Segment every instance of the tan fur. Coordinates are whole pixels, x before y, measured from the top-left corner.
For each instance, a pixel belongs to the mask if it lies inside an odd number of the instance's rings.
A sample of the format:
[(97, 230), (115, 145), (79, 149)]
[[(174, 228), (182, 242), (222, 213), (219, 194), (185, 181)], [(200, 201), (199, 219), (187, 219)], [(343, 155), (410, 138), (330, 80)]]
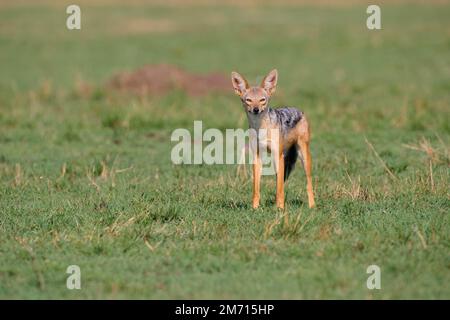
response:
[[(296, 145), (301, 154), (307, 181), (307, 185), (308, 203), (310, 208), (314, 207), (315, 203), (312, 182), (312, 160), (309, 146), (310, 144), (310, 127), (305, 114), (298, 123), (283, 136), (281, 130), (279, 123), (274, 123), (264, 111), (268, 106), (268, 102), (276, 87), (278, 75), (276, 70), (272, 70), (263, 80), (259, 87), (249, 87), (248, 82), (238, 73), (232, 71), (232, 81), (236, 94), (240, 96), (244, 107), (247, 113), (249, 121), (249, 126), (254, 129), (266, 129), (267, 135), (266, 139), (260, 142), (268, 147), (274, 158), (277, 176), (276, 181), (276, 206), (284, 210), (284, 155), (283, 151), (287, 150)], [(258, 208), (260, 200), (260, 183), (262, 166), (259, 151), (256, 149), (253, 167), (253, 191), (252, 204), (253, 208)], [(271, 129), (279, 130), (278, 141), (272, 141), (277, 138), (271, 136)], [(255, 114), (251, 113), (255, 110), (259, 111)]]

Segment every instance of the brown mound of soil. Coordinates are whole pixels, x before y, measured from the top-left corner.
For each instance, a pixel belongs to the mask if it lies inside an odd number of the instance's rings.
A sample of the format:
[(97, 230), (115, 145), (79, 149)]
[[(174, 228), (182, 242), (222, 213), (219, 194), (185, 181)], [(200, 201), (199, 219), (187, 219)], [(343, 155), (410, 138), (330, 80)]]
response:
[(202, 75), (190, 73), (176, 66), (165, 64), (148, 65), (131, 72), (126, 72), (118, 74), (112, 77), (107, 86), (120, 91), (131, 92), (137, 94), (164, 94), (172, 90), (184, 90), (188, 95), (195, 96), (203, 95), (214, 92), (230, 92), (231, 86), (229, 78), (220, 73), (211, 73)]

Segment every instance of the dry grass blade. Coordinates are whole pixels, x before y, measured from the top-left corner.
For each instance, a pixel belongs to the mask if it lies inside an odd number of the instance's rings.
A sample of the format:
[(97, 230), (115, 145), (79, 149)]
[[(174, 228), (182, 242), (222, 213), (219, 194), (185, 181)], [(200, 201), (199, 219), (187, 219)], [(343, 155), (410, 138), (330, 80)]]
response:
[(398, 180), (398, 179), (394, 174), (389, 168), (384, 161), (379, 155), (375, 148), (374, 147), (368, 140), (365, 136), (365, 141), (366, 143), (373, 152), (377, 158), (383, 166), (386, 171), (394, 180)]
[(144, 242), (147, 247), (148, 247), (151, 252), (154, 252), (159, 246), (162, 242), (162, 240), (155, 245), (151, 245), (147, 239), (148, 238), (144, 238)]
[(122, 230), (127, 227), (131, 225), (136, 221), (136, 217), (132, 217), (127, 220), (124, 222), (119, 222), (120, 219), (122, 215), (122, 213), (121, 212), (112, 225), (104, 229), (113, 236), (115, 236), (119, 235)]
[(15, 173), (14, 184), (15, 186), (19, 186), (21, 184), (22, 180), (22, 172), (20, 164), (16, 164), (15, 169)]
[(293, 222), (289, 219), (289, 215), (287, 211), (283, 211), (282, 213), (278, 214), (276, 218), (271, 222), (267, 223), (265, 227), (264, 238), (266, 239), (273, 235), (273, 232), (276, 230), (282, 238), (287, 239), (292, 237), (297, 236), (301, 233), (304, 228), (315, 215), (316, 211), (309, 215), (307, 219), (301, 224), (301, 219), (303, 214), (303, 210), (298, 214)]
[(86, 175), (91, 184), (95, 187), (97, 191), (100, 191), (100, 186), (96, 183), (94, 179), (89, 172), (88, 170), (86, 174)]
[(445, 161), (449, 161), (450, 159), (449, 153), (449, 149), (438, 135), (436, 135), (443, 149), (441, 150), (432, 146), (430, 141), (423, 136), (417, 145), (411, 144), (404, 144), (403, 147), (413, 150), (418, 151), (425, 153), (430, 160), (434, 163), (439, 163)]
[(414, 230), (418, 236), (422, 245), (423, 249), (427, 249), (427, 245), (424, 237), (417, 226), (414, 226)]

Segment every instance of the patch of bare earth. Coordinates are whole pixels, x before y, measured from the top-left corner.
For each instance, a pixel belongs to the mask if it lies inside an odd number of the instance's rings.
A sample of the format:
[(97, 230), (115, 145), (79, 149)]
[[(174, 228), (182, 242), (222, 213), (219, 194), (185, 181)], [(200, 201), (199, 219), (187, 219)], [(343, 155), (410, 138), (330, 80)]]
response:
[(116, 28), (113, 31), (114, 34), (133, 34), (156, 33), (171, 32), (176, 31), (180, 29), (173, 20), (166, 19), (128, 19), (122, 24), (121, 24)]
[(173, 90), (182, 90), (191, 96), (198, 96), (205, 95), (209, 93), (225, 92), (229, 92), (230, 88), (230, 81), (228, 77), (220, 73), (197, 74), (191, 73), (179, 67), (167, 64), (159, 64), (155, 65), (146, 65), (134, 71), (120, 73), (112, 77), (108, 83), (108, 88), (123, 92), (128, 92), (141, 95), (151, 94), (154, 95), (161, 95), (169, 92)]

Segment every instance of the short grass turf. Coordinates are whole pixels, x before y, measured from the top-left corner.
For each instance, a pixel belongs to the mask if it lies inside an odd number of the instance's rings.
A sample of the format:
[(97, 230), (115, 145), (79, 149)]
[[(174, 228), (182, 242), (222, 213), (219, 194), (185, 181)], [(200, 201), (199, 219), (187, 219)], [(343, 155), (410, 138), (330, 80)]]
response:
[[(222, 298), (351, 299), (450, 298), (449, 140), (450, 64), (450, 4), (382, 4), (382, 31), (367, 30), (365, 5), (262, 5), (216, 6), (189, 4), (178, 6), (82, 2), (82, 30), (69, 32), (65, 27), (66, 12), (62, 2), (0, 4), (0, 297), (18, 299), (79, 298)], [(230, 86), (230, 93), (191, 97), (181, 91), (158, 96), (138, 97), (105, 91), (102, 86), (112, 74), (151, 63), (172, 63), (195, 73), (238, 70), (254, 83), (275, 66), (280, 73), (279, 88), (272, 100), (272, 105), (297, 105), (308, 114), (313, 129), (312, 154), (317, 209), (307, 208), (304, 173), (297, 167), (288, 182), (285, 214), (274, 209), (275, 178), (263, 177), (261, 209), (251, 209), (251, 169), (237, 175), (237, 165), (172, 165), (170, 133), (177, 128), (192, 129), (194, 120), (202, 120), (204, 128), (246, 128), (245, 115)], [(66, 289), (67, 266), (78, 265), (81, 269), (81, 290)], [(381, 290), (368, 290), (366, 267), (374, 264), (381, 268)], [(93, 88), (89, 94), (83, 89), (86, 82)]]

